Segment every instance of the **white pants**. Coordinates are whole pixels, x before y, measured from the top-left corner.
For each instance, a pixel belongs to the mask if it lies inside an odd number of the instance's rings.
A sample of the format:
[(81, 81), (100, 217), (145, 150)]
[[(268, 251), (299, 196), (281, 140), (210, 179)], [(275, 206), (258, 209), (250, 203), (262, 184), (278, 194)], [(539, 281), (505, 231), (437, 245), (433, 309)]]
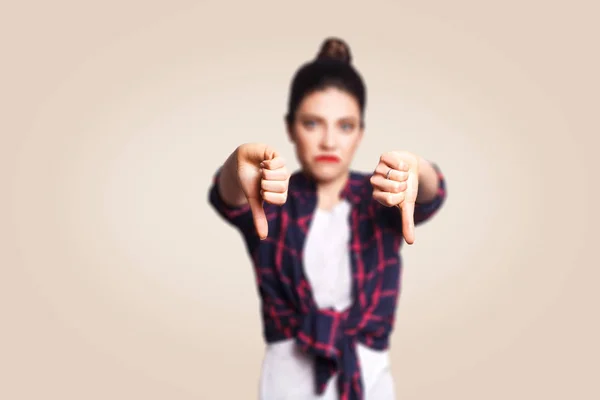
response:
[[(314, 371), (314, 365), (311, 358), (297, 349), (292, 339), (277, 343), (269, 344), (264, 359), (259, 391), (259, 400), (338, 400), (337, 385), (337, 376), (330, 379), (324, 392), (320, 395), (315, 394)], [(387, 351), (376, 351), (357, 343), (357, 351), (360, 362), (363, 381), (363, 388), (365, 392), (365, 400), (395, 400), (395, 390), (389, 362), (389, 356)]]

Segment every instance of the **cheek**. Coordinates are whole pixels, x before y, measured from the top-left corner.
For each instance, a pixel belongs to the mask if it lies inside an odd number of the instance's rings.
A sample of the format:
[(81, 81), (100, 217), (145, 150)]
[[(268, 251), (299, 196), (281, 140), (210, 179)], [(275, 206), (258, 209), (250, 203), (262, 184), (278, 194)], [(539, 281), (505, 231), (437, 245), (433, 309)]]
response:
[(309, 157), (311, 153), (315, 151), (316, 144), (314, 139), (315, 135), (306, 134), (306, 133), (301, 132), (296, 135), (296, 139), (295, 144), (298, 152), (301, 157)]
[(343, 139), (343, 145), (344, 153), (348, 156), (352, 156), (356, 150), (359, 144), (361, 139), (361, 135), (356, 133), (354, 134), (345, 136)]

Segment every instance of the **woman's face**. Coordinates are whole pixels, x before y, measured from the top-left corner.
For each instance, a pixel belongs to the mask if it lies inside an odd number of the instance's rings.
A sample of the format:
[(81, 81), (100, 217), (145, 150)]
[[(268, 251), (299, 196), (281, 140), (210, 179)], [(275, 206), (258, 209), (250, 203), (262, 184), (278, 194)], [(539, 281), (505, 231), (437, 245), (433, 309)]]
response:
[(306, 96), (298, 107), (293, 125), (289, 132), (291, 140), (294, 142), (298, 158), (302, 167), (318, 181), (327, 182), (343, 177), (348, 171), (355, 152), (362, 138), (363, 134), (359, 104), (353, 96), (344, 91), (334, 88), (328, 88), (324, 90), (314, 92)]

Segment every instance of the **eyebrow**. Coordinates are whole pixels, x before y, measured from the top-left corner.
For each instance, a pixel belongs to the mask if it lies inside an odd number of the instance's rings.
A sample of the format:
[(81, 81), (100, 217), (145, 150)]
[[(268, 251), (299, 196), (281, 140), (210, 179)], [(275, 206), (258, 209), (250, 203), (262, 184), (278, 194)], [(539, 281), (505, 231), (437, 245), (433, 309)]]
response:
[(317, 115), (309, 113), (299, 113), (298, 117), (302, 118), (303, 119), (314, 119), (322, 121), (323, 119), (323, 118)]
[[(302, 119), (314, 119), (320, 121), (324, 121), (325, 119), (317, 115), (309, 113), (301, 113), (297, 116)], [(351, 116), (343, 116), (345, 117), (338, 118), (337, 121), (341, 121), (350, 122), (356, 123), (357, 122), (355, 117)]]

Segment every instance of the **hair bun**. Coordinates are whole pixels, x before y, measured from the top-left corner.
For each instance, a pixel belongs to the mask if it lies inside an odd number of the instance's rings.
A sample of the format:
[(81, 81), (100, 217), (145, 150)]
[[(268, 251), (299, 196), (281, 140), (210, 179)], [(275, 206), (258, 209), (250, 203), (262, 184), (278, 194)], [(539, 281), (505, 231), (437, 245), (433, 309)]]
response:
[(318, 60), (324, 59), (335, 60), (348, 64), (352, 63), (352, 58), (351, 54), (350, 49), (346, 42), (338, 38), (332, 37), (326, 39), (321, 46), (320, 50), (317, 56)]

